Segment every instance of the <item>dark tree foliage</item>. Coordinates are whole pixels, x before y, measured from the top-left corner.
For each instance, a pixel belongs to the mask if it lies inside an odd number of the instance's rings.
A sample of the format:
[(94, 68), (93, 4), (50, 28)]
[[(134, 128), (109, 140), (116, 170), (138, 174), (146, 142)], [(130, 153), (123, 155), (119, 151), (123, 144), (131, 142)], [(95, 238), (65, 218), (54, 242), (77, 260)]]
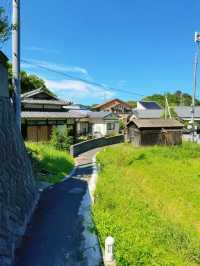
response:
[(5, 12), (4, 8), (0, 7), (0, 42), (3, 42), (7, 40), (9, 36), (10, 29), (7, 18), (5, 14)]
[[(43, 80), (37, 76), (32, 74), (28, 74), (27, 72), (23, 71), (21, 71), (21, 92), (22, 94), (33, 90), (41, 88), (45, 91), (45, 90), (53, 96), (55, 95), (50, 91), (48, 89), (45, 84), (44, 80)], [(10, 64), (8, 65), (9, 83), (9, 88), (10, 94), (11, 96), (13, 91), (12, 84), (12, 65)]]

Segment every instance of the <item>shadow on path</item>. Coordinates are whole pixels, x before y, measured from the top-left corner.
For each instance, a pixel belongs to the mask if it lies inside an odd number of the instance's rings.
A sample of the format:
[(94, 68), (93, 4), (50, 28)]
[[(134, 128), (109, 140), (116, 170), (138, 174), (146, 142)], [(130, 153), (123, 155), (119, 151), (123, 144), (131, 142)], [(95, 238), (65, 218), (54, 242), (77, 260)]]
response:
[(56, 185), (45, 190), (42, 195), (37, 208), (32, 219), (32, 221), (28, 228), (20, 249), (16, 252), (16, 266), (62, 266), (67, 265), (71, 266), (80, 265), (87, 265), (81, 252), (82, 234), (83, 228), (81, 218), (78, 214), (80, 203), (87, 189), (87, 183), (83, 180), (71, 178), (61, 183)]
[(50, 187), (43, 191), (41, 195), (40, 200), (25, 234), (22, 242), (20, 248), (16, 250), (16, 257), (15, 266), (87, 266), (88, 264), (83, 252), (83, 229), (83, 217), (79, 215), (79, 210), (83, 197), (86, 193), (88, 186), (87, 180), (91, 175), (93, 171), (92, 157), (100, 149), (96, 149), (80, 155), (77, 159), (77, 167), (75, 172), (72, 177), (63, 182)]

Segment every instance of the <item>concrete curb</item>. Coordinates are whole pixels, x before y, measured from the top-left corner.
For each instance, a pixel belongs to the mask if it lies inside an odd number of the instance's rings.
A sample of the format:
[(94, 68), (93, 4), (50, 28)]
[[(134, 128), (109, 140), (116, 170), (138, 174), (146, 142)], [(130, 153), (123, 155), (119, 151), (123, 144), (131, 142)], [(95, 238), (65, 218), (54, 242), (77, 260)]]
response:
[(92, 213), (91, 208), (94, 202), (94, 192), (95, 192), (98, 175), (96, 162), (96, 158), (97, 152), (96, 155), (92, 157), (93, 168), (93, 172), (90, 179), (88, 183), (88, 188), (84, 196), (79, 209), (79, 215), (83, 216), (84, 220), (83, 227), (84, 225), (83, 235), (84, 239), (83, 244), (83, 251), (84, 255), (87, 259), (87, 265), (90, 266), (95, 266), (102, 265), (103, 259), (98, 237), (95, 233), (93, 220), (92, 217)]

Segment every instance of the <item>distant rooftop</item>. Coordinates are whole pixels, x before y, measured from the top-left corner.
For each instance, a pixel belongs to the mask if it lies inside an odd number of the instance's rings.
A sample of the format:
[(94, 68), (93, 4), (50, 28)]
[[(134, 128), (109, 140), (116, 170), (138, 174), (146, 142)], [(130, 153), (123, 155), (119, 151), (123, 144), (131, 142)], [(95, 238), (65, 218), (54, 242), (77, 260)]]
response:
[(117, 119), (118, 121), (118, 117), (114, 114), (111, 112), (106, 112), (102, 111), (98, 112), (89, 111), (88, 114), (89, 117), (92, 118), (98, 118), (102, 119), (107, 117), (111, 115), (112, 115), (113, 120), (114, 119)]
[(153, 109), (147, 110), (147, 109), (145, 110), (133, 109), (133, 115), (137, 118), (142, 118), (146, 119), (145, 118), (149, 119), (154, 118), (160, 118), (162, 115), (164, 111), (161, 109)]
[(93, 107), (92, 109), (100, 109), (104, 107), (105, 106), (114, 104), (115, 105), (121, 104), (125, 105), (128, 109), (131, 109), (130, 105), (127, 103), (117, 98), (113, 99), (112, 99), (101, 104), (99, 104)]
[[(178, 116), (179, 117), (183, 119), (186, 118), (191, 118), (192, 112), (191, 114), (192, 109), (191, 106), (178, 106), (174, 108), (174, 109)], [(195, 106), (194, 118), (196, 118), (200, 119), (200, 106)]]
[(65, 107), (64, 108), (68, 110), (88, 110), (88, 107), (81, 104), (73, 104), (69, 105)]

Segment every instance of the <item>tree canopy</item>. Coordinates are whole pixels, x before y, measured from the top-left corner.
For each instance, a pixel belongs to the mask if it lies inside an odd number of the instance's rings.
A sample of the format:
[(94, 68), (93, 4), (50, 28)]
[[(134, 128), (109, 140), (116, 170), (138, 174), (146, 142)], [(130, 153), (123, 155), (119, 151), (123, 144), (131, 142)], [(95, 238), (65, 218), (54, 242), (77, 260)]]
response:
[[(55, 95), (46, 87), (44, 80), (43, 80), (36, 75), (30, 74), (29, 75), (26, 71), (22, 70), (21, 73), (21, 92), (22, 94), (36, 89), (43, 88), (41, 89), (48, 91), (51, 95)], [(11, 95), (13, 90), (12, 85), (12, 66), (10, 63), (8, 66), (9, 88), (10, 93)]]
[(4, 8), (0, 7), (0, 42), (4, 42), (8, 38), (10, 29), (9, 24), (7, 18), (5, 14), (5, 12)]
[[(170, 106), (180, 106), (178, 105), (190, 106), (192, 103), (192, 99), (191, 95), (187, 93), (183, 93), (183, 92), (179, 90), (174, 93), (166, 93), (167, 98)], [(143, 100), (150, 101), (154, 101), (161, 105), (163, 108), (165, 105), (165, 96), (160, 94), (153, 94), (153, 95), (143, 98)], [(196, 105), (200, 105), (200, 101), (197, 99), (196, 98), (195, 103)]]

